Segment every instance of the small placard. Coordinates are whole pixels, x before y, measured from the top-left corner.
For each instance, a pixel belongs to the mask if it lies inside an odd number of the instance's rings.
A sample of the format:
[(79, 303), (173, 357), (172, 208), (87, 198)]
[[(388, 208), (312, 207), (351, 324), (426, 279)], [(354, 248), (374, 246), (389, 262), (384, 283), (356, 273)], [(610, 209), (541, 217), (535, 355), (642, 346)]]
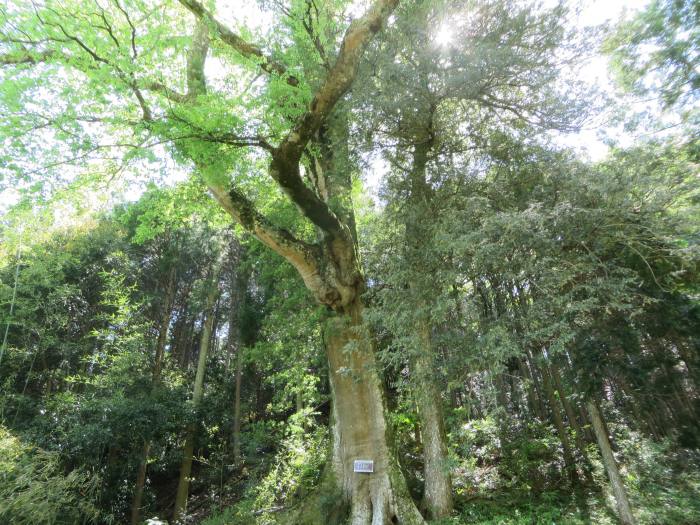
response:
[(354, 460), (354, 473), (373, 473), (374, 464), (373, 460)]

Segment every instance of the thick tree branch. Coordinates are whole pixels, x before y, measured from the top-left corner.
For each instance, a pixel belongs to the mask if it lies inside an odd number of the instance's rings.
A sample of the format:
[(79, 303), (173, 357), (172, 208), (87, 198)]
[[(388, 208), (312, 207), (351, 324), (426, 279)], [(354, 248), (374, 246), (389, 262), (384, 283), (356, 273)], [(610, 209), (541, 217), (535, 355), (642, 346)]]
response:
[(323, 291), (326, 287), (321, 276), (319, 262), (321, 255), (317, 246), (298, 239), (287, 230), (277, 227), (256, 210), (255, 206), (240, 192), (235, 189), (227, 189), (212, 183), (207, 183), (212, 194), (226, 212), (264, 244), (293, 265), (299, 273), (307, 287), (313, 292), (323, 296)]
[(200, 19), (196, 24), (195, 30), (192, 37), (192, 42), (187, 54), (187, 69), (186, 73), (187, 79), (187, 97), (192, 99), (197, 97), (206, 93), (206, 79), (204, 69), (209, 47), (209, 29), (206, 21)]
[(285, 66), (271, 57), (265, 54), (261, 48), (244, 40), (225, 25), (216, 19), (213, 14), (206, 9), (201, 3), (196, 0), (179, 0), (181, 4), (191, 12), (199, 19), (203, 21), (216, 30), (220, 39), (225, 43), (247, 58), (256, 58), (260, 60), (260, 66), (264, 71), (284, 76), (287, 83), (292, 86), (297, 86), (299, 82), (297, 78), (292, 75), (287, 75)]
[(273, 159), (270, 169), (271, 175), (293, 201), (312, 222), (331, 237), (346, 237), (350, 234), (347, 229), (327, 205), (303, 182), (299, 166), (301, 155), (311, 139), (342, 96), (347, 92), (355, 78), (359, 62), (367, 45), (399, 3), (399, 0), (377, 0), (364, 16), (352, 22), (344, 37), (339, 54), (325, 81), (313, 98), (309, 109), (299, 120), (293, 129), (273, 153)]
[(42, 62), (46, 62), (56, 57), (58, 55), (52, 50), (47, 50), (39, 52), (32, 52), (25, 50), (20, 51), (16, 51), (3, 54), (0, 54), (0, 65), (4, 66), (7, 65), (35, 64)]
[[(274, 225), (255, 208), (254, 204), (235, 188), (226, 188), (210, 180), (206, 180), (209, 190), (227, 213), (262, 242), (288, 261), (295, 267), (308, 287), (315, 292), (325, 287), (319, 271), (320, 266), (318, 262), (320, 255), (318, 248), (295, 237), (288, 231)], [(191, 46), (187, 55), (188, 100), (194, 100), (198, 96), (206, 93), (206, 82), (204, 69), (208, 48), (208, 27), (205, 21), (199, 20), (194, 32)], [(200, 172), (205, 171), (206, 166), (196, 165)], [(241, 137), (235, 137), (235, 141), (240, 141)]]
[(176, 103), (186, 103), (189, 99), (187, 95), (178, 92), (170, 88), (164, 84), (156, 81), (142, 83), (141, 88), (145, 90), (159, 93), (164, 96), (169, 100)]
[(354, 81), (360, 60), (369, 41), (379, 30), (398, 4), (400, 0), (377, 0), (364, 16), (352, 22), (343, 39), (338, 57), (321, 88), (317, 91), (311, 102), (310, 109), (301, 118), (293, 130), (279, 147), (279, 151), (287, 155), (292, 155), (299, 159), (304, 148), (338, 101), (348, 90)]

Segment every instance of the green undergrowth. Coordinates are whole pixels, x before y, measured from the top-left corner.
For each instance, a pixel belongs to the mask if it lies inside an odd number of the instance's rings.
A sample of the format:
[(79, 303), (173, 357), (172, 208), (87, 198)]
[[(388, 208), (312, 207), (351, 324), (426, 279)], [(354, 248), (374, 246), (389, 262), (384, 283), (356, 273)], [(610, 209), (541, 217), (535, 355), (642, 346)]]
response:
[(443, 525), (471, 524), (488, 525), (532, 525), (536, 524), (549, 525), (559, 524), (578, 525), (590, 524), (607, 525), (616, 525), (616, 520), (608, 508), (593, 495), (581, 493), (577, 494), (553, 492), (548, 492), (533, 496), (505, 493), (493, 498), (473, 500), (468, 502), (460, 502), (459, 516), (433, 523)]
[[(606, 493), (598, 494), (593, 491), (577, 494), (569, 492), (547, 492), (534, 497), (529, 497), (525, 494), (511, 494), (505, 493), (493, 498), (459, 502), (458, 516), (430, 523), (436, 525), (617, 525), (614, 499)], [(673, 487), (658, 487), (656, 492), (635, 493), (631, 494), (638, 525), (695, 525), (700, 523), (700, 512), (698, 475), (693, 485), (679, 479)]]
[[(528, 423), (521, 427), (504, 428), (495, 419), (472, 420), (449, 435), (454, 459), (455, 516), (432, 522), (433, 525), (617, 525), (615, 501), (595, 445), (590, 443), (587, 452), (592, 469), (593, 484), (574, 489), (564, 477), (557, 440), (552, 438), (548, 428), (539, 423)], [(333, 492), (334, 484), (324, 476), (329, 440), (327, 429), (292, 419), (287, 435), (269, 469), (250, 484), (246, 494), (238, 503), (202, 522), (206, 525), (342, 525), (345, 521), (343, 509), (338, 509), (339, 495)], [(672, 441), (655, 442), (622, 425), (610, 424), (616, 440), (616, 454), (638, 525), (691, 525), (700, 523), (700, 453), (679, 448)], [(408, 475), (421, 467), (404, 457), (404, 466), (409, 465), (407, 478), (413, 480), (417, 494), (421, 493), (419, 477), (411, 478)], [(413, 450), (407, 442), (399, 450)]]
[(91, 524), (112, 522), (110, 517), (101, 514), (95, 504), (99, 479), (90, 473), (79, 469), (69, 470), (65, 469), (58, 454), (40, 449), (24, 442), (4, 427), (0, 425), (0, 523), (18, 525)]
[(324, 509), (329, 508), (334, 496), (317, 490), (320, 485), (329, 446), (327, 429), (317, 427), (308, 433), (304, 428), (304, 417), (293, 416), (288, 433), (269, 471), (258, 481), (252, 483), (241, 501), (204, 521), (202, 525), (265, 525), (288, 524), (302, 525), (315, 523), (320, 516), (326, 514)]

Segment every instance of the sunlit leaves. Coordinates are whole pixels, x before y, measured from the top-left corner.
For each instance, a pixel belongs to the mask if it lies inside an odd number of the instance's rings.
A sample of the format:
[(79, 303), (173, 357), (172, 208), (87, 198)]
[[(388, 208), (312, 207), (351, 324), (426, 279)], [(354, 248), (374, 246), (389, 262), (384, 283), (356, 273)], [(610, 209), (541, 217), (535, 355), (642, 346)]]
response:
[(691, 0), (654, 0), (647, 8), (630, 20), (619, 25), (606, 43), (606, 50), (612, 54), (614, 65), (619, 78), (624, 86), (639, 93), (658, 93), (666, 106), (676, 106), (690, 110), (700, 91), (700, 74), (697, 67), (700, 62), (700, 12), (696, 3)]

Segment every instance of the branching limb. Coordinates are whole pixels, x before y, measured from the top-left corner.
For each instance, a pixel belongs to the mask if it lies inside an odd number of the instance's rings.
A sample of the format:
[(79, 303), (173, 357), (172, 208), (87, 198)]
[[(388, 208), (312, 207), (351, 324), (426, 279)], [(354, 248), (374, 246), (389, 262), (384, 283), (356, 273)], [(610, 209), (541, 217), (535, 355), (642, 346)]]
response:
[(273, 73), (285, 77), (287, 83), (292, 86), (297, 86), (299, 82), (297, 78), (292, 75), (288, 75), (286, 66), (275, 60), (264, 52), (261, 48), (246, 41), (221, 22), (197, 0), (179, 0), (182, 5), (195, 15), (198, 19), (203, 21), (216, 30), (220, 39), (239, 53), (248, 58), (258, 58), (261, 62), (260, 68), (269, 73)]
[(398, 4), (399, 0), (377, 0), (364, 16), (352, 22), (344, 37), (339, 54), (324, 83), (314, 96), (309, 109), (299, 120), (294, 128), (274, 151), (270, 170), (270, 174), (297, 206), (301, 209), (302, 213), (324, 232), (332, 237), (345, 237), (349, 239), (349, 231), (327, 205), (304, 183), (300, 173), (299, 165), (302, 154), (311, 139), (342, 96), (347, 92), (355, 78), (359, 62), (367, 45), (371, 39), (380, 29), (385, 21)]
[(256, 210), (255, 206), (241, 193), (235, 189), (226, 189), (210, 182), (209, 187), (212, 194), (226, 212), (250, 232), (260, 241), (286, 260), (298, 271), (307, 288), (324, 304), (331, 304), (338, 299), (338, 292), (324, 278), (322, 271), (323, 265), (322, 261), (323, 257), (320, 247), (306, 242), (297, 238), (287, 230), (274, 225)]
[(281, 153), (292, 158), (299, 159), (303, 150), (338, 101), (349, 89), (355, 78), (359, 62), (369, 41), (381, 28), (383, 24), (399, 3), (399, 0), (377, 0), (364, 16), (352, 22), (343, 39), (338, 57), (321, 88), (317, 91), (311, 103), (310, 108), (301, 118), (296, 126), (279, 147)]
[(323, 64), (326, 69), (330, 69), (330, 62), (320, 37), (316, 29), (316, 24), (314, 20), (314, 13), (315, 15), (315, 19), (318, 20), (319, 14), (318, 8), (313, 0), (306, 0), (306, 8), (302, 22), (303, 27), (314, 45), (321, 59)]
[(138, 55), (136, 44), (136, 28), (128, 14), (128, 12), (123, 8), (118, 0), (113, 0), (116, 6), (125, 18), (130, 28), (131, 32), (131, 37), (130, 37), (132, 53), (132, 58), (135, 59), (139, 56)]
[[(152, 122), (152, 113), (143, 95), (133, 74), (124, 72), (119, 66), (87, 45), (81, 38), (74, 34), (69, 33), (61, 23), (57, 22), (51, 22), (43, 19), (36, 5), (32, 2), (35, 14), (38, 20), (45, 26), (58, 28), (64, 36), (66, 40), (74, 43), (92, 58), (94, 62), (105, 65), (113, 69), (119, 79), (127, 85), (134, 95), (142, 111), (142, 117), (145, 122)], [(110, 36), (117, 48), (121, 47), (103, 10), (99, 15), (105, 26), (96, 26), (105, 30)], [(46, 9), (60, 17), (61, 14), (55, 10), (47, 7)]]
[(154, 81), (141, 84), (141, 88), (145, 90), (159, 93), (169, 100), (176, 103), (184, 103), (189, 100), (188, 96), (170, 88), (164, 84), (160, 82)]
[[(318, 248), (295, 237), (287, 230), (277, 227), (257, 210), (252, 202), (242, 193), (234, 188), (227, 188), (208, 179), (207, 184), (212, 194), (228, 214), (254, 235), (262, 242), (288, 261), (297, 269), (307, 285), (313, 289), (319, 289), (323, 284), (319, 275), (319, 259)], [(199, 20), (194, 32), (191, 46), (187, 55), (188, 99), (193, 100), (198, 96), (206, 93), (206, 83), (204, 69), (208, 47), (208, 27), (206, 21)], [(223, 135), (214, 135), (204, 130), (201, 139), (243, 146), (256, 144), (271, 149), (270, 145), (262, 139), (254, 137), (240, 137), (233, 135), (227, 138)], [(199, 172), (205, 171), (207, 166), (197, 165)], [(174, 114), (171, 118), (177, 118)]]

